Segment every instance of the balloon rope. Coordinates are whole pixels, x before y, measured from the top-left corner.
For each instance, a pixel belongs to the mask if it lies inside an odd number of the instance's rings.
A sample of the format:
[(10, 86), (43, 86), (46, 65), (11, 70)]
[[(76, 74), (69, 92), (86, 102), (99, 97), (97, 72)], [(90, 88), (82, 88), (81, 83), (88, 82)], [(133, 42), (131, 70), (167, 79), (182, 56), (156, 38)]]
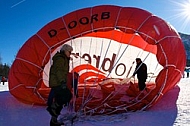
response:
[[(46, 42), (40, 35), (36, 34), (41, 41), (47, 46), (48, 50), (44, 57), (42, 62), (42, 66), (44, 66), (45, 60), (48, 54), (49, 51), (50, 53), (50, 58), (51, 56), (51, 48), (50, 47)], [(51, 63), (51, 60), (50, 61)]]
[[(113, 69), (119, 61), (123, 55), (124, 53), (127, 49), (134, 38), (135, 37), (135, 33), (131, 38), (128, 44), (125, 48), (121, 55), (118, 59), (114, 64), (111, 71), (113, 70)], [(103, 100), (102, 104), (104, 102), (109, 98), (110, 99), (114, 97), (115, 95), (119, 93), (122, 88), (123, 87), (120, 87), (117, 92), (113, 95), (114, 92), (112, 92), (104, 99), (106, 100)], [(128, 83), (130, 79), (128, 79), (127, 82)], [(111, 73), (110, 71), (109, 75)], [(132, 77), (133, 76), (129, 77), (132, 78)]]
[[(82, 104), (85, 104), (93, 98), (89, 93), (88, 95), (85, 103)], [(104, 56), (104, 58), (105, 58), (108, 52), (108, 50), (111, 44), (111, 39), (110, 39), (106, 52)], [(103, 38), (102, 40), (101, 49), (100, 54), (101, 56), (103, 49)], [(95, 89), (93, 89), (91, 93), (93, 93), (91, 94), (95, 93)], [(99, 70), (101, 69), (102, 65), (100, 65), (99, 68)], [(99, 74), (99, 72), (98, 72), (96, 76), (97, 78)], [(95, 80), (94, 85), (96, 82)], [(114, 36), (113, 33), (112, 36)]]
[(130, 39), (128, 44), (127, 42), (127, 45), (124, 50), (121, 54), (119, 58), (115, 61), (111, 70), (108, 74), (107, 77), (111, 74), (112, 71), (120, 60), (122, 56), (123, 56), (125, 52), (128, 48), (133, 39), (134, 39), (135, 35), (135, 33)]
[[(122, 89), (122, 87), (120, 89), (118, 89), (118, 91), (114, 95), (112, 95), (114, 92), (111, 92), (102, 103), (104, 103), (109, 98), (109, 100), (114, 97), (116, 94), (119, 93), (119, 92)], [(141, 63), (140, 66), (136, 69), (136, 72), (140, 67), (144, 61), (148, 58), (149, 55), (150, 55), (150, 52), (146, 56), (142, 63)], [(138, 99), (139, 97), (142, 94), (142, 92), (140, 92), (141, 93), (134, 98), (138, 104), (139, 101)], [(130, 78), (132, 78), (132, 76), (127, 80), (127, 82), (124, 83), (128, 83), (130, 81)], [(142, 98), (142, 99), (139, 100), (142, 101), (143, 98), (145, 98), (145, 96)], [(127, 106), (124, 107), (127, 108)], [(146, 96), (148, 96), (146, 95)], [(153, 49), (153, 48), (152, 48)], [(110, 96), (111, 96), (111, 97)], [(110, 97), (110, 98), (109, 97)], [(117, 106), (118, 107), (118, 106)], [(117, 110), (117, 109), (116, 110)]]
[[(119, 58), (114, 64), (113, 68), (112, 66), (112, 71), (113, 69), (116, 65), (118, 61), (119, 62), (120, 59), (128, 47), (130, 45), (127, 45), (127, 46), (120, 57)], [(109, 94), (102, 102), (102, 104), (109, 98), (110, 98), (113, 93), (113, 92)], [(133, 35), (133, 36), (130, 40), (128, 44), (130, 44), (134, 38), (135, 35)], [(109, 45), (110, 47), (111, 39), (108, 47), (107, 46), (107, 50), (108, 52)], [(109, 75), (111, 72), (107, 75), (109, 76)], [(104, 55), (106, 56), (107, 53)], [(115, 96), (115, 95), (114, 94), (114, 96)], [(113, 97), (113, 96), (112, 95), (112, 97)]]
[[(114, 64), (112, 68), (112, 71), (115, 66), (116, 66), (117, 62), (119, 62), (120, 58), (121, 58), (128, 47), (129, 45), (125, 48), (125, 49), (122, 54), (119, 58)], [(111, 38), (110, 41), (105, 54), (104, 57), (105, 59), (106, 56), (111, 43)], [(108, 97), (107, 96), (103, 102), (111, 96), (109, 94)], [(129, 40), (129, 43), (133, 42), (132, 41), (132, 37), (130, 42)], [(101, 69), (102, 65), (101, 66), (99, 69)], [(146, 58), (147, 58), (149, 54), (148, 54)], [(108, 73), (110, 74), (112, 72)], [(134, 36), (133, 37), (134, 39)], [(121, 47), (121, 46), (120, 45), (120, 47)], [(118, 52), (119, 54), (119, 51)], [(117, 54), (117, 56), (118, 56), (118, 55)], [(97, 76), (98, 78), (98, 75)], [(112, 93), (111, 92), (111, 94), (112, 94)], [(109, 75), (108, 75), (108, 76), (109, 76)]]

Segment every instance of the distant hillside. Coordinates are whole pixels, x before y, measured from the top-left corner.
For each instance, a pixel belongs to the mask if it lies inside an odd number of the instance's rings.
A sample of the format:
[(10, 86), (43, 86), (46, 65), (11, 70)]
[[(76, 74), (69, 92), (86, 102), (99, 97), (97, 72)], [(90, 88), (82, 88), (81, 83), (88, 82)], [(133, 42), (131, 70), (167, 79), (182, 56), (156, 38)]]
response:
[(190, 35), (185, 34), (181, 33), (178, 34), (181, 36), (181, 37), (185, 47), (187, 59), (187, 66), (190, 67)]

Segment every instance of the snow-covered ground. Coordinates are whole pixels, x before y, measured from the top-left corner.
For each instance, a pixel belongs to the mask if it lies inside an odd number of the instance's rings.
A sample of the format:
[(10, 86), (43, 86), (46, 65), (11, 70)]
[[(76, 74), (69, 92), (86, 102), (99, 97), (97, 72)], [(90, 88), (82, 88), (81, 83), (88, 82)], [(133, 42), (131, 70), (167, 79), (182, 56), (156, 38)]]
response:
[[(163, 98), (156, 104), (153, 107), (146, 111), (133, 112), (108, 116), (103, 116), (87, 117), (79, 119), (78, 121), (74, 123), (74, 126), (111, 126), (109, 125), (118, 126), (190, 126), (190, 78), (182, 78), (179, 84), (173, 89), (163, 96)], [(8, 88), (8, 82), (4, 86), (1, 82), (0, 87), (0, 126), (48, 126), (49, 124), (50, 117), (49, 113), (45, 109), (47, 108), (44, 106), (37, 106), (27, 105), (22, 103), (18, 101), (9, 93)]]

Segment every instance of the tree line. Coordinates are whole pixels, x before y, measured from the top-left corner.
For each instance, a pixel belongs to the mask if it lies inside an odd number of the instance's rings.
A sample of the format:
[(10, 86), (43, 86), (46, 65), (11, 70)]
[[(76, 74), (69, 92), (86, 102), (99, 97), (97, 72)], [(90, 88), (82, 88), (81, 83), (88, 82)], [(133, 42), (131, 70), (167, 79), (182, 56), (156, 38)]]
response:
[[(2, 61), (2, 59), (0, 55), (0, 76), (4, 76), (4, 77), (8, 78), (9, 70), (10, 70), (10, 66), (7, 64), (5, 63), (4, 65), (1, 61)], [(1, 79), (1, 78), (0, 77), (0, 79)]]
[(0, 63), (0, 76), (5, 76), (7, 79), (8, 77), (10, 66), (9, 65)]

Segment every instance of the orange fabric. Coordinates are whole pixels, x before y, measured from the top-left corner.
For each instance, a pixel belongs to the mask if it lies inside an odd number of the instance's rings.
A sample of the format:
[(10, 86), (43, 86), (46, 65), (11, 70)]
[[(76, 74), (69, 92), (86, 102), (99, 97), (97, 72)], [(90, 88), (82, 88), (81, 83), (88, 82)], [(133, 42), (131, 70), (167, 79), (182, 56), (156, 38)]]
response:
[[(103, 99), (101, 99), (101, 95), (97, 95), (93, 100), (97, 100), (102, 101), (94, 104), (90, 101), (88, 106), (99, 106), (99, 112), (104, 109), (105, 109), (104, 113), (109, 113), (109, 110), (116, 112), (128, 110), (138, 110), (144, 107), (150, 103), (150, 106), (156, 103), (163, 95), (159, 94), (160, 92), (164, 94), (175, 86), (179, 81), (186, 65), (186, 56), (184, 47), (179, 35), (170, 25), (160, 18), (142, 9), (130, 7), (124, 7), (109, 5), (103, 5), (83, 9), (72, 12), (62, 17), (56, 19), (46, 25), (41, 29), (37, 33), (27, 40), (18, 52), (9, 72), (9, 87), (10, 93), (20, 101), (31, 104), (35, 104), (46, 105), (47, 94), (49, 89), (44, 83), (43, 76), (43, 72), (46, 65), (50, 60), (52, 52), (61, 45), (70, 40), (75, 38), (84, 36), (87, 37), (100, 37), (107, 38), (111, 40), (115, 40), (119, 43), (124, 44), (128, 44), (140, 48), (145, 51), (149, 52), (156, 55), (158, 61), (164, 68), (160, 72), (156, 79), (155, 83), (156, 87), (150, 91), (148, 95), (143, 98), (142, 102), (131, 103), (125, 100), (125, 95), (121, 94), (109, 94), (113, 91), (113, 88), (109, 88), (102, 86), (102, 90), (92, 85), (87, 88), (84, 86), (79, 88), (79, 95), (82, 96), (82, 92), (86, 98), (90, 94), (89, 89), (95, 89), (107, 97), (110, 96), (107, 100), (107, 104), (105, 104)], [(80, 75), (79, 82), (85, 85), (86, 82), (94, 80), (93, 84), (97, 85), (97, 82), (100, 82), (107, 77), (107, 73), (100, 70), (95, 66), (83, 64), (75, 68), (72, 70), (77, 72), (81, 70), (89, 69), (97, 72), (99, 74), (94, 78), (94, 73), (90, 71), (86, 71)], [(133, 88), (136, 92), (136, 88), (132, 87), (127, 88), (123, 86), (122, 88), (126, 89), (126, 93), (136, 96), (132, 90)], [(115, 107), (110, 107), (111, 105), (116, 106), (122, 105), (125, 108), (117, 110)], [(78, 108), (82, 102), (82, 97), (79, 101)], [(72, 47), (77, 48), (82, 48), (80, 47), (75, 47), (74, 40)], [(87, 109), (89, 107), (83, 106)]]

